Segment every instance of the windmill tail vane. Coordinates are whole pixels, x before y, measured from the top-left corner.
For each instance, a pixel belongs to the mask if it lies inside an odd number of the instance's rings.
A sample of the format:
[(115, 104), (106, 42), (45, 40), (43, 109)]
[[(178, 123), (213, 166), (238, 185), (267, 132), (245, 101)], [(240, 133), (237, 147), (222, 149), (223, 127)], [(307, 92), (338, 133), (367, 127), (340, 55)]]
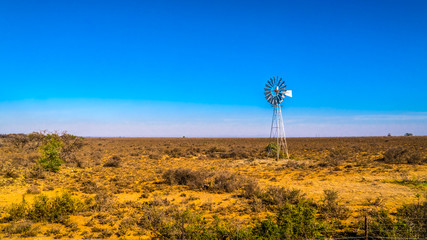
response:
[[(276, 146), (276, 159), (279, 160), (281, 156), (281, 150), (283, 150), (289, 160), (289, 155), (287, 145), (281, 108), (281, 104), (286, 96), (292, 97), (292, 90), (286, 90), (285, 81), (277, 76), (269, 79), (265, 85), (264, 94), (266, 99), (274, 108), (272, 121), (270, 135), (270, 140), (275, 142)], [(268, 156), (272, 153), (272, 148), (269, 147)]]

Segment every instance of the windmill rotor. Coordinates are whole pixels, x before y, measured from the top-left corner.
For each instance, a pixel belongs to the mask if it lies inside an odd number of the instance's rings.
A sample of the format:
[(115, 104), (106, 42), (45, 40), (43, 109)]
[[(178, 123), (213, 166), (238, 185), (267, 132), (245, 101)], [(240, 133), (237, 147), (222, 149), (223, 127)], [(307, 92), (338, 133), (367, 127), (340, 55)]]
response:
[[(271, 79), (267, 81), (267, 84), (265, 84), (266, 88), (264, 88), (265, 92), (264, 93), (266, 97), (265, 97), (270, 104), (275, 105), (281, 104), (281, 103), (287, 95), (286, 92), (288, 90), (285, 90), (286, 86), (285, 83), (281, 77), (280, 79), (277, 75), (277, 77), (269, 78)], [(269, 96), (271, 95), (272, 97)]]

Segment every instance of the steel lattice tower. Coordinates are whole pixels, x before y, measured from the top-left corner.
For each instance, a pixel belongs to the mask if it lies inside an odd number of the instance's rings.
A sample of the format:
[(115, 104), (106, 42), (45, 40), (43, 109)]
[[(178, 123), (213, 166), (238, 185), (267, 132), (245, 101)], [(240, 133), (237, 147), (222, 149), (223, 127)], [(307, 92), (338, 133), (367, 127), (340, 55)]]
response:
[[(284, 123), (282, 115), (281, 106), (282, 102), (286, 96), (292, 97), (292, 90), (285, 90), (286, 86), (282, 80), (282, 78), (277, 77), (273, 77), (267, 82), (265, 90), (265, 97), (270, 104), (272, 104), (274, 110), (273, 113), (272, 123), (271, 124), (270, 139), (276, 143), (276, 157), (279, 161), (281, 151), (285, 152), (287, 159), (289, 156), (284, 127)], [(267, 155), (271, 155), (271, 146)]]

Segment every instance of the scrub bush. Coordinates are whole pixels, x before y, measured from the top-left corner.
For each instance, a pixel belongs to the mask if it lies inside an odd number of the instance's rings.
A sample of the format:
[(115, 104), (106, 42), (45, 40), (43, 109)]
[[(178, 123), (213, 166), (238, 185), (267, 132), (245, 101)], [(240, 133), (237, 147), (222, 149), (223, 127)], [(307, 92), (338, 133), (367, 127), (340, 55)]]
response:
[(82, 209), (83, 205), (81, 201), (77, 198), (72, 196), (70, 192), (63, 192), (61, 195), (50, 198), (43, 194), (38, 195), (34, 198), (34, 202), (32, 204), (28, 204), (25, 200), (25, 198), (19, 203), (13, 203), (7, 212), (10, 216), (5, 219), (11, 221), (15, 221), (21, 219), (29, 219), (38, 222), (48, 221), (49, 222), (61, 222), (66, 219), (69, 215), (74, 213)]
[(322, 223), (316, 219), (316, 210), (309, 202), (303, 201), (294, 205), (287, 203), (280, 207), (277, 212), (275, 218), (270, 218), (260, 222), (254, 227), (253, 232), (257, 239), (312, 239), (321, 237), (324, 227)]
[(42, 153), (41, 159), (40, 157), (39, 162), (44, 169), (49, 171), (56, 172), (58, 171), (62, 163), (62, 160), (60, 156), (63, 145), (58, 135), (54, 134), (48, 134), (45, 138), (46, 143), (40, 146), (40, 149)]
[[(266, 154), (267, 152), (268, 157), (271, 157), (276, 158), (277, 154), (277, 148), (278, 150), (277, 143), (269, 143), (265, 149)], [(286, 153), (285, 153), (282, 148), (279, 153), (279, 158), (284, 158), (286, 157)]]
[(121, 158), (118, 156), (115, 155), (113, 156), (102, 166), (107, 167), (119, 167), (121, 164)]
[(190, 187), (191, 188), (201, 188), (204, 186), (205, 180), (207, 176), (206, 172), (202, 171), (199, 171), (186, 168), (179, 168), (175, 169), (170, 169), (166, 171), (163, 175), (163, 178), (167, 184), (174, 185), (176, 184), (181, 185), (186, 185)]

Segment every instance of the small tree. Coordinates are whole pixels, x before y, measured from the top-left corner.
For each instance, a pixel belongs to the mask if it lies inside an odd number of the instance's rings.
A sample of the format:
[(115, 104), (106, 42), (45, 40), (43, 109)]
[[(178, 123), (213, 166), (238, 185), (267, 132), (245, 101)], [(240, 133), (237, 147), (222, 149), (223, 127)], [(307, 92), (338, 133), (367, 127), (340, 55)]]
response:
[(42, 153), (41, 159), (40, 157), (39, 162), (45, 170), (51, 171), (54, 172), (58, 171), (62, 163), (62, 160), (60, 156), (63, 145), (62, 142), (57, 134), (47, 134), (45, 138), (46, 143), (40, 146), (40, 149)]

